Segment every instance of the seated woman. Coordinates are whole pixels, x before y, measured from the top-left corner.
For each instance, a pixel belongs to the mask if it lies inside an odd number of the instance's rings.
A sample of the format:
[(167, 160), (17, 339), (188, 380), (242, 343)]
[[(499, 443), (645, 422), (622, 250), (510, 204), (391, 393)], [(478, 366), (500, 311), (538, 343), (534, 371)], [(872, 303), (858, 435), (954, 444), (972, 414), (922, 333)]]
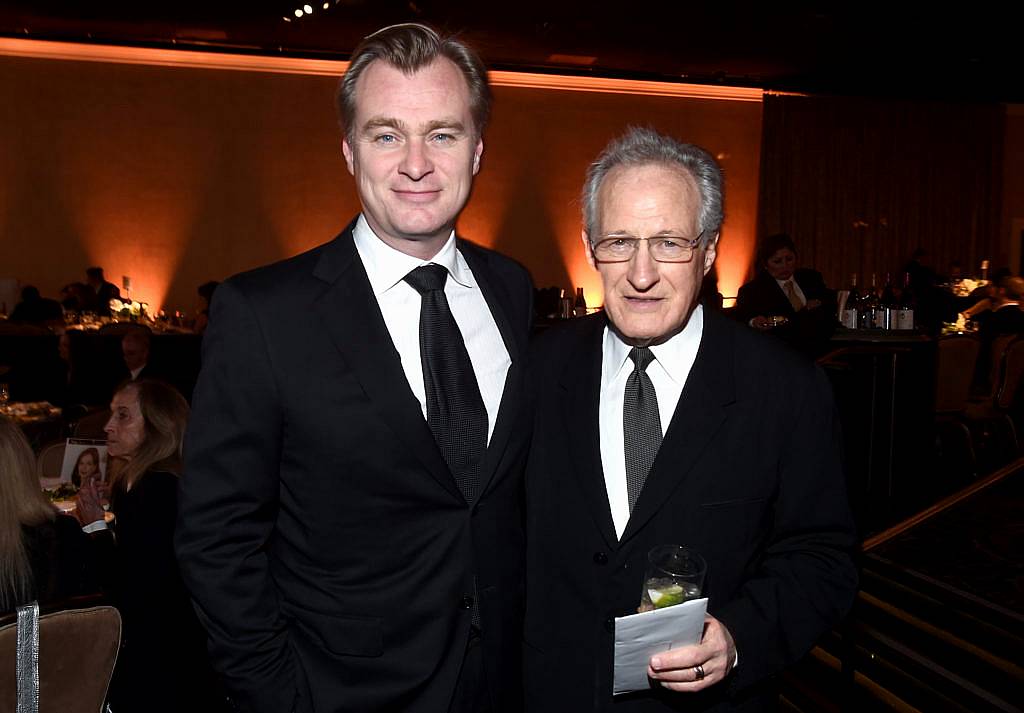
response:
[[(112, 397), (110, 419), (105, 427), (109, 456), (120, 460), (119, 467), (111, 468), (110, 507), (115, 516), (113, 528), (116, 539), (107, 536), (111, 596), (123, 619), (123, 647), (112, 682), (110, 700), (113, 711), (222, 711), (225, 705), (206, 655), (205, 634), (197, 619), (179, 573), (172, 543), (177, 507), (177, 487), (182, 439), (189, 411), (186, 401), (174, 388), (161, 382), (142, 379), (124, 384)], [(79, 491), (78, 508), (82, 521), (93, 521), (89, 528), (102, 527), (101, 487), (92, 479)]]
[(783, 233), (770, 236), (760, 243), (757, 256), (758, 273), (754, 279), (741, 287), (737, 297), (735, 313), (738, 318), (756, 329), (770, 330), (796, 347), (815, 356), (822, 352), (836, 324), (836, 305), (834, 292), (827, 288), (820, 273), (810, 268), (797, 268), (797, 249), (789, 235)]
[(0, 612), (6, 613), (34, 600), (45, 603), (98, 592), (99, 588), (88, 540), (73, 518), (59, 514), (43, 494), (35, 474), (35, 458), (27, 440), (19, 428), (7, 419), (0, 417)]

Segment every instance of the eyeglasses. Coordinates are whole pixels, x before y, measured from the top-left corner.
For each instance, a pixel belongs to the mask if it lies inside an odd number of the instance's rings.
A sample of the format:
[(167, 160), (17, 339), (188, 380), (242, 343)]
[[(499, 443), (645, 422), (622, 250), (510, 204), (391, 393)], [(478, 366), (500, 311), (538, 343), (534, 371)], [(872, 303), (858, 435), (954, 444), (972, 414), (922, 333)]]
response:
[(675, 263), (684, 263), (692, 260), (694, 252), (704, 233), (703, 229), (699, 235), (692, 239), (670, 236), (658, 236), (646, 238), (620, 237), (609, 237), (599, 240), (593, 247), (593, 253), (597, 262), (612, 263), (627, 262), (633, 258), (641, 241), (646, 241), (651, 258), (658, 262)]

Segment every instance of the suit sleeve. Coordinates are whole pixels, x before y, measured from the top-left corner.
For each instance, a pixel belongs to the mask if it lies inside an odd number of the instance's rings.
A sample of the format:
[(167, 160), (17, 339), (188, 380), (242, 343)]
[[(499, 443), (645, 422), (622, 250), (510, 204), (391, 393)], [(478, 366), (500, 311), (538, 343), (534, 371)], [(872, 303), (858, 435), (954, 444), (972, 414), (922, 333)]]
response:
[(751, 282), (741, 286), (737, 294), (736, 302), (732, 314), (737, 320), (745, 324), (758, 315), (755, 310), (757, 309), (755, 293), (756, 291), (756, 283)]
[(269, 574), (267, 546), (274, 529), (278, 501), (282, 419), (279, 394), (264, 328), (253, 305), (237, 284), (229, 281), (219, 287), (210, 326), (204, 337), (202, 370), (194, 394), (193, 409), (185, 441), (185, 470), (180, 484), (178, 517), (175, 544), (183, 576), (199, 616), (208, 632), (211, 657), (240, 709), (247, 711), (286, 712), (293, 709), (297, 692), (297, 670), (279, 605), (279, 595)]
[(857, 538), (848, 505), (841, 460), (840, 427), (826, 376), (816, 368), (804, 395), (798, 398), (793, 427), (779, 459), (779, 489), (764, 552), (736, 598), (713, 612), (734, 637), (740, 662), (730, 678), (735, 691), (770, 677), (808, 652), (822, 634), (841, 620), (852, 604), (857, 585), (857, 573), (852, 556)]

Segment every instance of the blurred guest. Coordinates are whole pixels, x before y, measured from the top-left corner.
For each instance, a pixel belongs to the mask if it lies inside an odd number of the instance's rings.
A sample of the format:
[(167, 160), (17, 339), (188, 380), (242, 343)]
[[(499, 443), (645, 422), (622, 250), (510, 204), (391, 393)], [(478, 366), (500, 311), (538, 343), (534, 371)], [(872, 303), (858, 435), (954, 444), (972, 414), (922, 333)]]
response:
[(718, 283), (717, 266), (713, 265), (701, 284), (700, 292), (698, 296), (698, 302), (706, 307), (710, 309), (720, 310), (723, 308), (724, 298), (718, 287)]
[[(919, 247), (912, 254), (902, 271), (909, 276), (909, 286), (915, 298), (914, 319), (917, 327), (927, 332), (937, 332), (942, 322), (951, 320), (956, 311), (955, 303), (956, 299), (948, 290), (942, 287), (943, 279), (930, 264), (930, 254), (923, 248)], [(960, 279), (958, 263), (954, 263), (957, 274), (956, 279)]]
[(1024, 279), (1011, 275), (1001, 276), (997, 282), (989, 284), (989, 295), (988, 299), (990, 304), (988, 311), (975, 315), (975, 320), (980, 322), (980, 333), (997, 335), (1002, 334), (1015, 334), (1024, 332), (1024, 313), (1021, 309), (1021, 301), (1024, 296)]
[[(186, 401), (173, 387), (158, 381), (143, 380), (126, 383), (114, 396), (110, 406), (112, 414), (106, 429), (109, 456), (123, 460), (123, 466), (110, 476), (110, 499), (117, 539), (104, 538), (112, 564), (111, 595), (122, 615), (124, 627), (123, 645), (111, 689), (111, 708), (115, 711), (196, 711), (221, 710), (223, 702), (206, 655), (205, 634), (196, 617), (180, 577), (172, 546), (176, 512), (181, 443), (189, 412)], [(78, 510), (88, 529), (104, 531), (104, 513), (100, 503), (104, 489), (91, 480), (79, 491)]]
[(44, 325), (54, 323), (63, 324), (63, 310), (60, 304), (55, 300), (42, 297), (36, 287), (28, 285), (21, 290), (21, 300), (15, 307), (10, 316), (11, 322), (17, 322)]
[(990, 312), (998, 304), (997, 295), (998, 287), (1004, 279), (1012, 276), (1011, 269), (1004, 267), (1000, 267), (993, 271), (992, 278), (988, 283), (975, 288), (967, 298), (962, 298), (971, 300), (970, 306), (960, 312), (966, 319), (974, 319), (980, 323), (984, 318), (977, 319), (979, 315)]
[(87, 285), (79, 282), (66, 284), (60, 291), (60, 301), (63, 308), (66, 312), (79, 312), (83, 310), (85, 305), (88, 301), (86, 291), (90, 289)]
[(92, 479), (101, 479), (100, 458), (98, 449), (93, 446), (82, 451), (79, 455), (71, 475), (72, 483), (77, 487), (81, 488)]
[(122, 337), (121, 347), (124, 364), (128, 371), (128, 377), (132, 382), (142, 378), (153, 378), (157, 376), (150, 365), (151, 336), (147, 329), (139, 328), (128, 332)]
[(57, 355), (52, 371), (53, 376), (48, 385), (46, 400), (65, 409), (64, 414), (66, 419), (75, 420), (86, 413), (90, 405), (106, 404), (109, 400), (110, 384), (100, 379), (92, 378), (77, 367), (73, 356), (71, 335), (65, 331), (60, 331), (57, 344)]
[(200, 307), (197, 314), (194, 326), (194, 331), (200, 334), (204, 333), (209, 322), (209, 318), (210, 308), (214, 294), (220, 282), (215, 281), (209, 281), (199, 286), (197, 290), (200, 298)]
[(827, 288), (820, 273), (812, 269), (797, 267), (797, 252), (795, 244), (788, 234), (781, 233), (767, 237), (759, 247), (757, 257), (758, 275), (739, 289), (736, 305), (736, 316), (756, 329), (769, 330), (795, 347), (813, 356), (822, 352), (835, 326), (836, 318), (835, 293)]
[(90, 567), (89, 542), (74, 519), (57, 513), (40, 488), (35, 473), (35, 457), (24, 435), (15, 424), (0, 416), (0, 612), (8, 612), (35, 599), (43, 603), (98, 591), (94, 568)]
[(1010, 275), (1000, 277), (998, 281), (989, 284), (988, 308), (973, 315), (973, 320), (979, 324), (978, 336), (980, 341), (980, 347), (974, 381), (975, 393), (991, 393), (993, 385), (992, 380), (995, 371), (995, 360), (1001, 358), (1001, 354), (994, 353), (993, 348), (994, 343), (999, 337), (1024, 334), (1024, 312), (1021, 308), (1021, 302), (1024, 297), (1024, 279)]
[(103, 316), (107, 316), (111, 314), (109, 303), (111, 299), (120, 299), (120, 292), (118, 287), (112, 283), (106, 281), (102, 267), (95, 266), (87, 268), (86, 272), (87, 278), (87, 289), (85, 293), (86, 300), (82, 310), (91, 311)]

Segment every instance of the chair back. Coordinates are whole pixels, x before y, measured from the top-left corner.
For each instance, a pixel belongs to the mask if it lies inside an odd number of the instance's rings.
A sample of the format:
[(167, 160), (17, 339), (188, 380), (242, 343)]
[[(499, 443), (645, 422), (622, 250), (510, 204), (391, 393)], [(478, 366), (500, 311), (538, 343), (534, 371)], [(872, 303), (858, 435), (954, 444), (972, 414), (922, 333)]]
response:
[(1024, 339), (1016, 338), (1007, 345), (1003, 353), (1001, 374), (1002, 378), (995, 393), (995, 406), (1002, 411), (1008, 411), (1013, 404), (1013, 400), (1024, 377)]
[(99, 440), (106, 440), (106, 435), (104, 428), (110, 417), (111, 413), (109, 409), (104, 409), (87, 415), (79, 419), (75, 424), (73, 431), (73, 437), (77, 438)]
[(66, 443), (63, 441), (52, 443), (43, 447), (37, 458), (36, 471), (37, 478), (42, 479), (52, 479), (60, 477), (65, 453)]
[[(39, 713), (101, 713), (119, 648), (121, 632), (121, 619), (116, 609), (108, 605), (90, 608), (58, 611), (40, 616), (38, 623), (39, 654), (38, 669)], [(11, 615), (0, 620), (0, 711), (16, 711), (17, 679), (14, 673), (17, 666), (17, 620)]]
[(979, 341), (973, 337), (952, 335), (938, 339), (935, 399), (935, 413), (955, 413), (963, 411), (966, 407), (970, 393), (970, 388), (980, 347)]

